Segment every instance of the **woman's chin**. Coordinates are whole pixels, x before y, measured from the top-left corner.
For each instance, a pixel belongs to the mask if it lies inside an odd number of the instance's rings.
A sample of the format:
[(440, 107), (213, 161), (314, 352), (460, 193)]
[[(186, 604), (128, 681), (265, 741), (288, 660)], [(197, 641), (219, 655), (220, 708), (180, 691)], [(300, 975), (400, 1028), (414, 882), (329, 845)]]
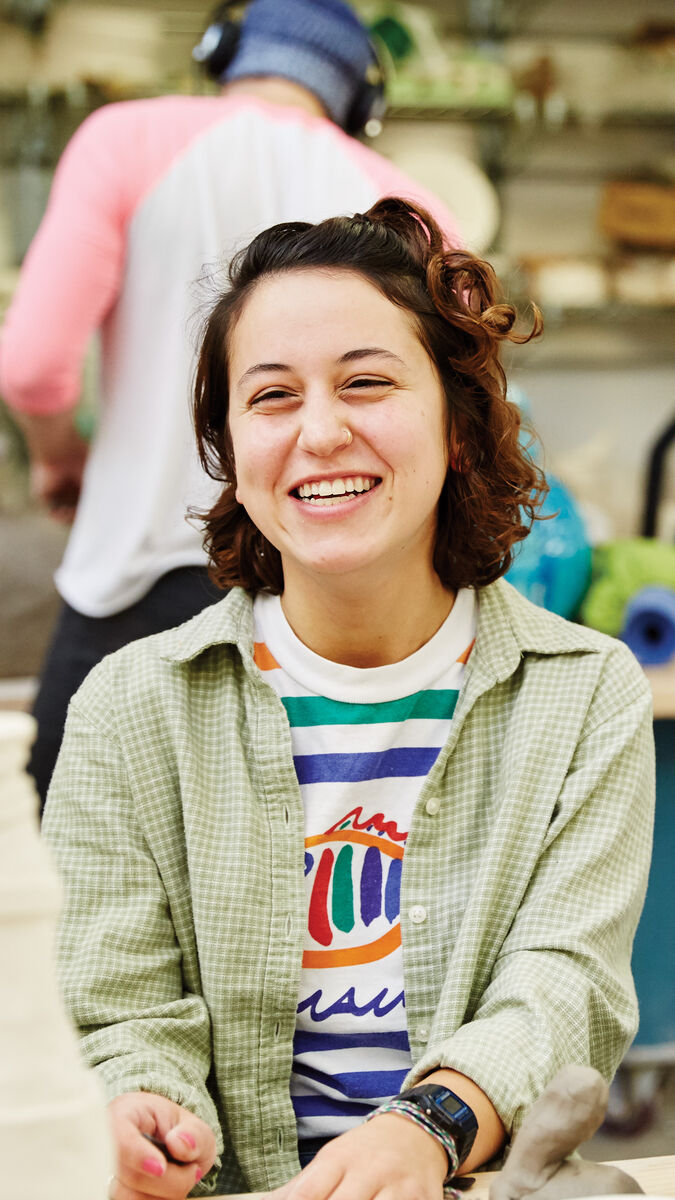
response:
[(318, 582), (326, 580), (348, 583), (352, 580), (355, 587), (364, 575), (376, 575), (377, 567), (372, 555), (366, 551), (355, 552), (352, 545), (349, 549), (330, 548), (319, 553), (299, 558), (295, 557), (290, 561), (282, 555), (282, 563), (284, 570), (284, 577), (287, 582), (298, 576), (314, 578)]

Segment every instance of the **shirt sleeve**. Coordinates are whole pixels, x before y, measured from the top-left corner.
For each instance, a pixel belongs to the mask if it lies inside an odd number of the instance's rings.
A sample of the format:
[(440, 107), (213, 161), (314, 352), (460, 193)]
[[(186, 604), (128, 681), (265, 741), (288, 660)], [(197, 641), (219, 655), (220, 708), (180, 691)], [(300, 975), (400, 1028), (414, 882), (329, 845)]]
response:
[[(109, 1099), (126, 1092), (143, 1090), (160, 1094), (192, 1111), (214, 1129), (220, 1154), (224, 1142), (216, 1109), (205, 1082), (211, 1069), (211, 1027), (209, 1013), (191, 962), (197, 955), (179, 942), (162, 877), (141, 827), (123, 753), (115, 734), (113, 717), (107, 718), (105, 697), (113, 690), (107, 660), (92, 672), (82, 689), (85, 700), (71, 702), (63, 743), (51, 786), (42, 827), (64, 883), (65, 901), (57, 937), (60, 981), (66, 1005), (80, 1034), (83, 1057), (100, 1078)], [(94, 698), (94, 716), (83, 711), (87, 696)]]
[(636, 1031), (638, 1011), (630, 964), (632, 945), (646, 891), (653, 828), (654, 754), (650, 689), (633, 660), (626, 669), (628, 654), (618, 653), (599, 686), (563, 786), (544, 845), (526, 891), (471, 1020), (429, 1049), (406, 1082), (406, 1087), (439, 1066), (454, 1068), (474, 1080), (489, 1096), (509, 1132), (514, 1134), (539, 1094), (563, 1064), (589, 1064), (611, 1080)]
[(15, 295), (6, 318), (0, 342), (0, 390), (9, 407), (32, 414), (51, 414), (72, 408), (79, 398), (83, 361), (91, 334), (101, 323), (117, 296), (124, 264), (126, 231), (131, 208), (134, 182), (125, 165), (133, 144), (133, 129), (125, 115), (125, 105), (109, 105), (95, 112), (83, 122), (69, 143), (57, 167), (45, 215), (26, 256)]

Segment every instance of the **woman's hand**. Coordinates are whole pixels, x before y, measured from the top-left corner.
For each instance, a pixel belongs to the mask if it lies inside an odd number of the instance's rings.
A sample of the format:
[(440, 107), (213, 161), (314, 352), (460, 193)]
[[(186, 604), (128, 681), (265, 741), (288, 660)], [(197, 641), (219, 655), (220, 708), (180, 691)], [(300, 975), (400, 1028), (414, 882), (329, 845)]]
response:
[(392, 1113), (385, 1113), (335, 1138), (324, 1146), (309, 1165), (288, 1183), (268, 1195), (276, 1200), (351, 1200), (432, 1200), (442, 1200), (443, 1183), (448, 1170), (448, 1157), (441, 1145), (429, 1134), (405, 1116)]
[[(117, 1158), (116, 1173), (109, 1186), (109, 1200), (183, 1200), (212, 1166), (216, 1156), (216, 1145), (214, 1133), (202, 1120), (177, 1104), (159, 1095), (144, 1092), (121, 1094), (111, 1102), (108, 1109)], [(171, 1155), (186, 1165), (169, 1164), (164, 1154), (145, 1138), (143, 1134), (148, 1134), (165, 1143)]]

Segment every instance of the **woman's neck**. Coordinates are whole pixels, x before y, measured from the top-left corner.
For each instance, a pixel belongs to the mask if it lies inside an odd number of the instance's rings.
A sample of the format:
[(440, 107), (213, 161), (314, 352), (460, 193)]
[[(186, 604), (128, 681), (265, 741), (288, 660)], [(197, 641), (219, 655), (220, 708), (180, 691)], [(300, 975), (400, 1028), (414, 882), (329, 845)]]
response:
[(361, 591), (329, 577), (319, 586), (312, 580), (286, 587), (281, 602), (285, 616), (297, 637), (315, 653), (330, 661), (361, 668), (389, 665), (410, 656), (433, 637), (449, 614), (454, 604), (455, 594), (444, 587), (434, 572), (431, 578), (410, 581), (404, 587), (391, 583), (377, 588), (376, 594), (365, 586)]

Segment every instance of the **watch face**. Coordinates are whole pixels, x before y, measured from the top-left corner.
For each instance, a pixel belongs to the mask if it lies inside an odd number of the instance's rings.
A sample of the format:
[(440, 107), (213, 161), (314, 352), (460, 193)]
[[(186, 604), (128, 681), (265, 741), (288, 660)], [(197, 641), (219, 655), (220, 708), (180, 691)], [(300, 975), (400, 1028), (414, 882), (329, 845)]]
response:
[(467, 1107), (457, 1096), (449, 1091), (446, 1096), (442, 1098), (439, 1096), (436, 1097), (438, 1105), (447, 1113), (453, 1116)]

